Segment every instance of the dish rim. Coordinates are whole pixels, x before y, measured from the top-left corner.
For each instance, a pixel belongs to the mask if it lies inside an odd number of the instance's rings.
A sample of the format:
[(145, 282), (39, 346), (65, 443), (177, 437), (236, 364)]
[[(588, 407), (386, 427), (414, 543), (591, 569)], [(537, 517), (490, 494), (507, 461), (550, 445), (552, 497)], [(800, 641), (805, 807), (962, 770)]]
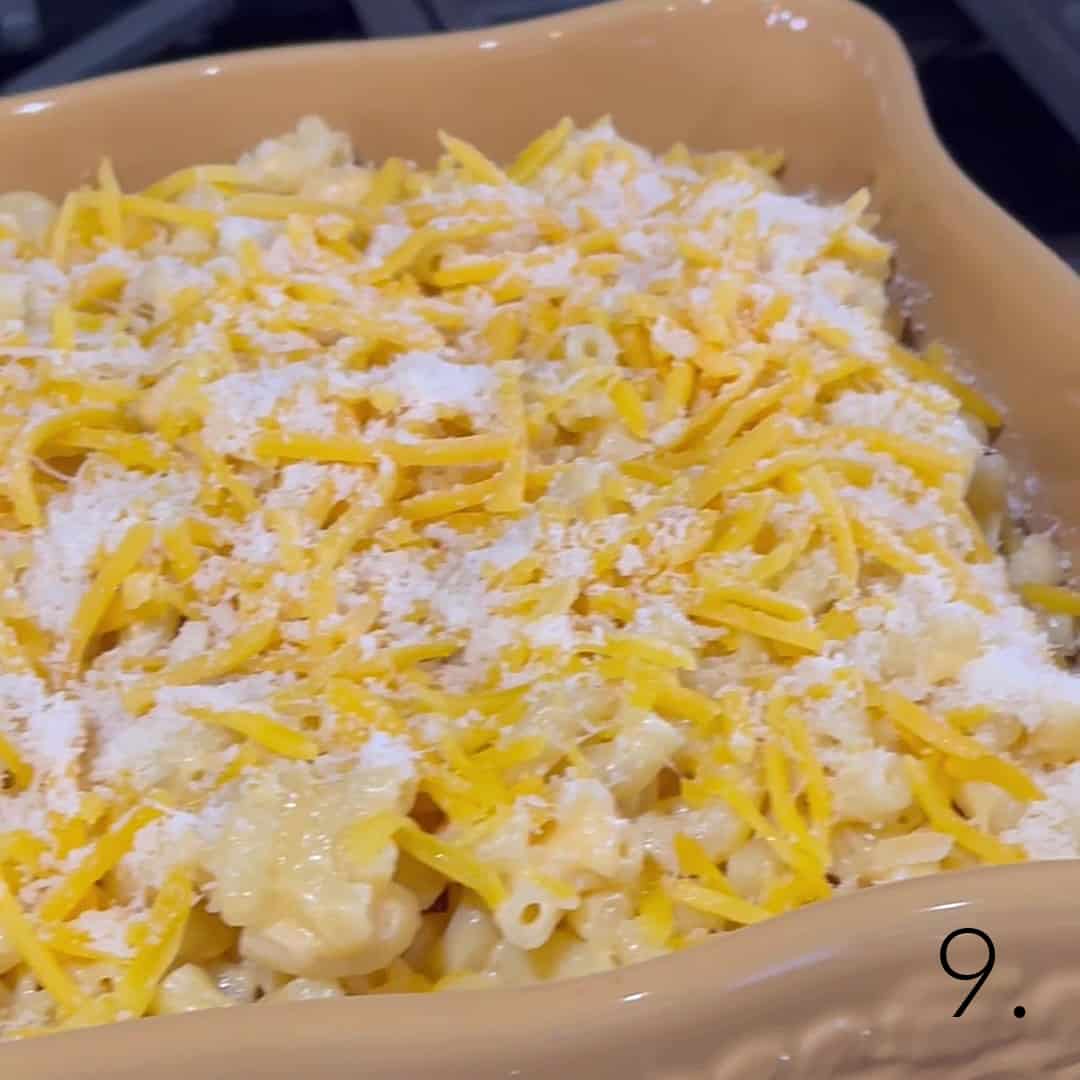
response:
[[(887, 966), (905, 974), (911, 959), (897, 946), (899, 941), (939, 940), (959, 926), (993, 927), (1023, 910), (1028, 925), (1076, 923), (1075, 908), (1064, 890), (1080, 878), (1079, 857), (946, 872), (876, 886), (809, 905), (757, 925), (731, 931), (681, 951), (606, 972), (520, 987), (442, 992), (433, 1011), (431, 994), (374, 994), (265, 1007), (244, 1006), (141, 1019), (0, 1044), (0, 1062), (16, 1080), (100, 1080), (102, 1062), (125, 1066), (119, 1080), (143, 1075), (134, 1071), (159, 1059), (160, 1044), (184, 1045), (192, 1077), (196, 1069), (254, 1060), (279, 1044), (291, 1066), (347, 1048), (393, 1065), (395, 1078), (454, 1044), (453, 1068), (533, 1060), (551, 1053), (552, 1030), (572, 1030), (587, 1017), (590, 1032), (578, 1042), (579, 1050), (598, 1054), (624, 1040), (629, 1022), (645, 1037), (677, 1028), (691, 1030), (710, 1021), (724, 996), (763, 990), (771, 979), (815, 965), (843, 962), (859, 950), (890, 943)], [(503, 1045), (492, 1044), (487, 1022), (493, 1013), (513, 1034)], [(401, 1030), (409, 1031), (408, 1061), (403, 1060)], [(268, 1020), (288, 1016), (291, 1021), (269, 1029)], [(813, 955), (806, 959), (806, 940), (814, 941)], [(476, 1005), (492, 1001), (493, 1009), (479, 1012)], [(205, 1080), (238, 1074), (210, 1072)], [(958, 1002), (967, 991), (956, 987)]]
[[(219, 77), (227, 67), (271, 74), (296, 63), (317, 62), (320, 58), (353, 52), (361, 58), (376, 51), (419, 57), (523, 40), (546, 33), (546, 37), (613, 26), (662, 5), (673, 15), (699, 7), (708, 8), (724, 0), (600, 0), (587, 6), (496, 26), (419, 35), (281, 45), (217, 52), (194, 58), (151, 64), (128, 70), (94, 76), (0, 99), (0, 123), (32, 121), (33, 117), (48, 110), (92, 107), (97, 100), (134, 91), (141, 83), (160, 82), (179, 86), (194, 80)], [(997, 218), (997, 225), (1013, 231), (1014, 238), (1049, 262), (1043, 265), (1080, 281), (1078, 272), (967, 175), (950, 153), (933, 124), (912, 58), (899, 34), (885, 18), (858, 0), (789, 0), (792, 9), (782, 9), (780, 15), (789, 19), (799, 14), (852, 20), (861, 27), (887, 69), (869, 80), (884, 84), (898, 100), (893, 119), (902, 141), (931, 155), (927, 163), (950, 188), (963, 191), (966, 198)], [(765, 18), (779, 6), (771, 0), (737, 0), (743, 4), (758, 3)]]

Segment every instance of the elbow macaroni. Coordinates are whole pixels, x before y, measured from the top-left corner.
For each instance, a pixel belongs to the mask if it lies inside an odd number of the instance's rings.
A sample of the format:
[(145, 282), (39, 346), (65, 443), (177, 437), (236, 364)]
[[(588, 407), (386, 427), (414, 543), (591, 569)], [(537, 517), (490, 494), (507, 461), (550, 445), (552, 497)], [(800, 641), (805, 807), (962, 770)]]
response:
[(245, 1003), (524, 984), (635, 963), (848, 889), (958, 866), (1076, 852), (1068, 772), (1080, 756), (1080, 693), (1064, 666), (1080, 605), (1051, 536), (1025, 536), (1007, 512), (1005, 459), (985, 445), (1003, 421), (995, 408), (955, 375), (941, 346), (911, 351), (885, 296), (892, 248), (872, 235), (867, 192), (831, 207), (781, 193), (774, 153), (648, 153), (603, 122), (581, 130), (565, 119), (503, 169), (451, 135), (435, 168), (355, 163), (348, 138), (311, 118), (231, 164), (196, 165), (129, 192), (110, 163), (58, 206), (29, 192), (0, 195), (0, 1037), (18, 1037), (119, 1019)]

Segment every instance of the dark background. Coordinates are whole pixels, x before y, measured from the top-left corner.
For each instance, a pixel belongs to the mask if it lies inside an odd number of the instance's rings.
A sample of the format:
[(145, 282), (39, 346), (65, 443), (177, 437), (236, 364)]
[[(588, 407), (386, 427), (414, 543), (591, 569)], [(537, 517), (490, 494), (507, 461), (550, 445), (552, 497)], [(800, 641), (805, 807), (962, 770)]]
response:
[[(865, 0), (896, 27), (914, 57), (935, 125), (959, 163), (989, 194), (1080, 269), (1080, 34), (1080, 0)], [(89, 74), (210, 52), (289, 43), (447, 30), (506, 22), (515, 18), (581, 6), (583, 0), (0, 0), (0, 91), (35, 89)]]

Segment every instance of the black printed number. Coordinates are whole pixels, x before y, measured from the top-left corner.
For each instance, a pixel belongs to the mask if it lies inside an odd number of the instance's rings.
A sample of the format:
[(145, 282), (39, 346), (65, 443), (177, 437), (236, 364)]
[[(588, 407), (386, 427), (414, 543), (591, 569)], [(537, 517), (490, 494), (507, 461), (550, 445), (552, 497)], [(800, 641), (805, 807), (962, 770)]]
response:
[[(939, 956), (942, 968), (952, 979), (969, 982), (974, 980), (975, 984), (953, 1015), (955, 1019), (961, 1017), (980, 990), (993, 969), (996, 955), (995, 947), (989, 935), (977, 928), (967, 927), (955, 930), (948, 934), (941, 944)], [(978, 937), (986, 946), (986, 960), (982, 967), (972, 972), (962, 972), (955, 969), (949, 961), (949, 949), (954, 940), (967, 935)]]

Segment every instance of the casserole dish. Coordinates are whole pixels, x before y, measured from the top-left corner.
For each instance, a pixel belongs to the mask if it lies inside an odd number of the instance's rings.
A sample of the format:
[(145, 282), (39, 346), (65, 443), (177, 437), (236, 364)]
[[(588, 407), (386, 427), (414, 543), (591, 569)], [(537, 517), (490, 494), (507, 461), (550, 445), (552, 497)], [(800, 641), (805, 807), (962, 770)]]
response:
[[(932, 136), (903, 52), (879, 21), (850, 5), (810, 2), (796, 11), (747, 3), (618, 5), (500, 32), (371, 46), (333, 46), (213, 60), (116, 78), (7, 105), (9, 157), (4, 185), (57, 193), (82, 179), (105, 148), (136, 185), (194, 160), (221, 159), (314, 111), (353, 134), (362, 155), (428, 157), (432, 131), (449, 127), (502, 158), (542, 121), (611, 112), (629, 136), (656, 147), (679, 139), (695, 146), (781, 145), (789, 152), (788, 187), (832, 196), (868, 185), (888, 235), (897, 241), (916, 321), (957, 346), (962, 359), (1009, 408), (1010, 437), (1021, 445), (1045, 511), (1070, 521), (1069, 414), (1077, 383), (1069, 368), (1080, 334), (1073, 319), (1078, 286), (1068, 271), (985, 200), (953, 168)], [(439, 1052), (463, 1075), (551, 1075), (555, 1070), (613, 1075), (739, 1075), (850, 1073), (897, 1067), (911, 1032), (940, 1030), (923, 1064), (955, 1054), (959, 1069), (971, 1069), (974, 1049), (991, 1046), (1000, 1072), (1019, 1044), (1039, 1036), (1048, 1065), (1070, 1060), (1049, 1035), (1070, 985), (1050, 978), (1069, 953), (1048, 931), (1069, 921), (1067, 902), (1037, 910), (1030, 896), (1066, 890), (1061, 865), (935, 879), (837, 902), (679, 957), (574, 984), (500, 995), (479, 1015), (470, 997), (449, 999), (433, 1022), (425, 1000), (290, 1007), (269, 1035), (265, 1010), (116, 1029), (5, 1049), (13, 1075), (130, 1075), (170, 1068), (224, 1076), (290, 1074), (304, 1064), (330, 1076), (355, 1067), (358, 1056), (375, 1075), (419, 1075)], [(956, 988), (939, 969), (936, 946), (956, 926), (976, 924), (997, 942), (1004, 962), (970, 1015), (948, 1024)], [(1007, 1026), (1010, 993), (1029, 990), (1042, 1015)], [(957, 971), (976, 971), (985, 958), (954, 959)], [(836, 1012), (817, 988), (823, 981), (836, 989)], [(198, 1053), (184, 1062), (178, 1048), (195, 1045)]]

